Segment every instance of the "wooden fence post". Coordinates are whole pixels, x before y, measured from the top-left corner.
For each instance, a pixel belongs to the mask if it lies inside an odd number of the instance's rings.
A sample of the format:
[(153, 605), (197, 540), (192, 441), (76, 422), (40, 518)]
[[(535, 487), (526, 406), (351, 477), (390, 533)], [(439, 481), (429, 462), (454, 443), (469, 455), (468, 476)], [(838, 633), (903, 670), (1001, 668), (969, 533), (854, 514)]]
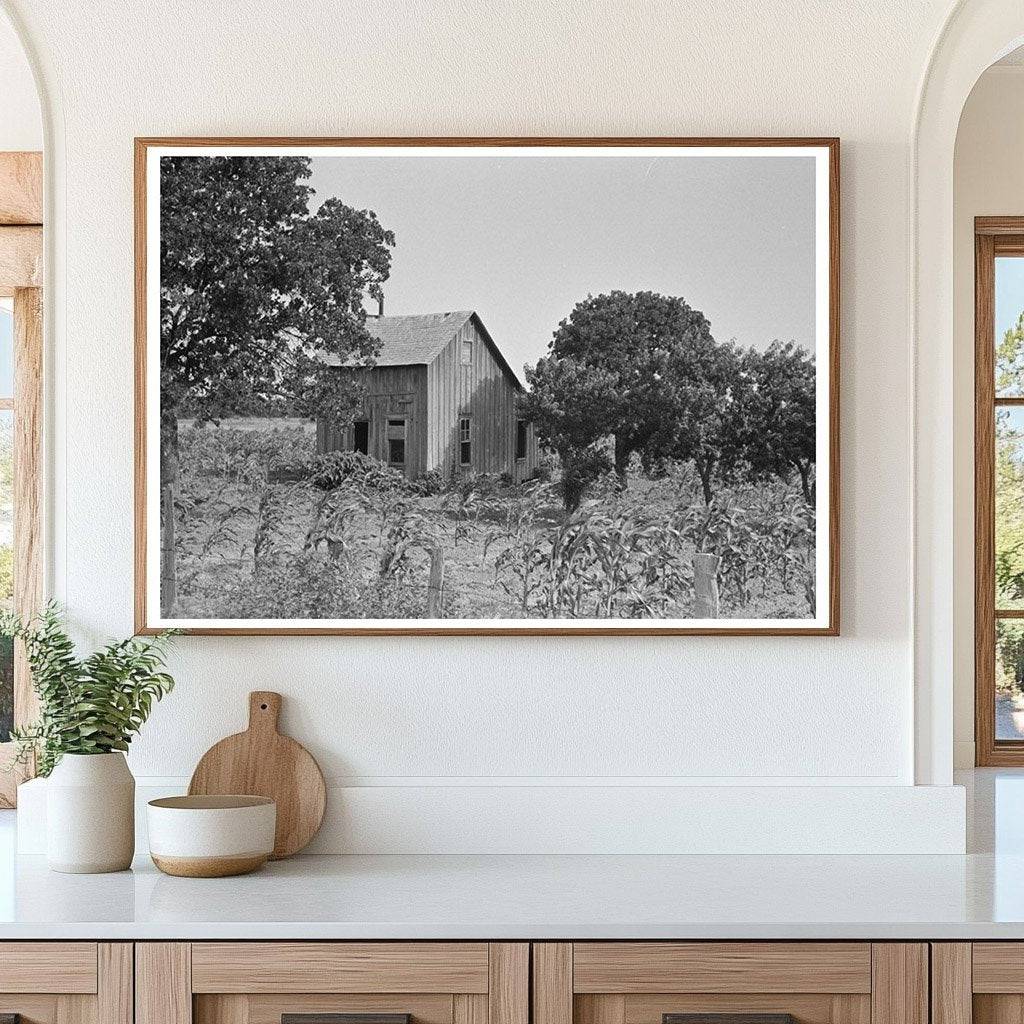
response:
[(161, 572), (160, 589), (161, 615), (172, 616), (176, 599), (175, 546), (175, 526), (174, 487), (166, 484), (161, 491), (161, 507), (160, 512), (162, 521), (161, 538)]
[(444, 571), (444, 552), (441, 545), (437, 544), (432, 547), (430, 554), (430, 572), (427, 593), (427, 618), (443, 618), (442, 606)]
[(694, 617), (701, 619), (714, 619), (719, 617), (719, 595), (717, 575), (721, 557), (710, 553), (696, 552), (693, 557), (695, 602), (694, 603)]

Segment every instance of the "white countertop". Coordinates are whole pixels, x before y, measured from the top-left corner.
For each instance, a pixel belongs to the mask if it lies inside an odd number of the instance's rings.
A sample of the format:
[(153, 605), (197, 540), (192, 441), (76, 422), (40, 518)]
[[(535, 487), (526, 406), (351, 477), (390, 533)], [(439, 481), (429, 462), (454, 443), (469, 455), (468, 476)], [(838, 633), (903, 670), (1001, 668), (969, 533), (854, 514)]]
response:
[(141, 860), (134, 871), (102, 876), (72, 876), (49, 873), (41, 857), (20, 858), (0, 881), (0, 938), (189, 939), (541, 939), (631, 938), (635, 939), (872, 938), (885, 939), (1024, 938), (1024, 856), (975, 855), (874, 857), (534, 856), (397, 856), (303, 857), (272, 864), (253, 876), (216, 880), (190, 880), (166, 877)]
[(146, 858), (138, 857), (133, 871), (109, 875), (61, 875), (48, 871), (42, 856), (15, 857), (13, 812), (0, 812), (0, 939), (468, 939), (1024, 939), (1024, 772), (970, 772), (971, 854), (958, 856), (311, 856), (270, 864), (254, 875), (231, 879), (187, 880), (161, 875)]

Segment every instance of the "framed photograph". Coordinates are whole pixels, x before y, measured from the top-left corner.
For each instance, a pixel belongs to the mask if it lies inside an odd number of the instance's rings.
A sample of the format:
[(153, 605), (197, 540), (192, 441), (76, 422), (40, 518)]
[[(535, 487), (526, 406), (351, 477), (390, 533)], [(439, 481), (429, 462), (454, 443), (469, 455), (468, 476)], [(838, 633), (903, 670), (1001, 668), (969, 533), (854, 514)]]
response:
[(837, 139), (516, 138), (328, 139), (136, 139), (136, 619), (140, 633), (175, 627), (199, 633), (478, 634), (838, 634), (839, 544), (838, 386), (839, 144)]

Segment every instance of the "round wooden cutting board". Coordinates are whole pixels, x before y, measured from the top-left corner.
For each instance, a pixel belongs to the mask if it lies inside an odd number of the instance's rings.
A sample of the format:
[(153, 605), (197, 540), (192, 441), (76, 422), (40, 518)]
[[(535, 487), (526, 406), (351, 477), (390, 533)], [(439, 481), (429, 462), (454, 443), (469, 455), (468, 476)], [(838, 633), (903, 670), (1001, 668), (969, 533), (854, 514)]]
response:
[(200, 760), (193, 774), (188, 791), (190, 795), (241, 794), (273, 798), (278, 806), (273, 860), (288, 857), (302, 850), (315, 836), (323, 820), (326, 802), (325, 782), (317, 762), (298, 742), (278, 732), (278, 721), (282, 703), (282, 695), (272, 692), (252, 692), (249, 697), (249, 723), (246, 731), (229, 736), (215, 744)]

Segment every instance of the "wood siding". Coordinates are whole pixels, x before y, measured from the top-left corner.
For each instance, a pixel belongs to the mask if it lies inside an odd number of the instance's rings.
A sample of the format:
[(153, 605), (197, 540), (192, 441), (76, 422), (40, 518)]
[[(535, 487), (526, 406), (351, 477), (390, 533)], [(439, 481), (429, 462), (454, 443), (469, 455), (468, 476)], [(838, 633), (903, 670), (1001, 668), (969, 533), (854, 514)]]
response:
[[(427, 465), (447, 476), (455, 472), (512, 473), (517, 483), (533, 476), (537, 463), (536, 441), (532, 425), (527, 426), (527, 458), (516, 461), (515, 454), (517, 389), (492, 351), (477, 318), (472, 317), (437, 356), (427, 370), (428, 418)], [(471, 460), (468, 467), (461, 466), (459, 460), (459, 419), (469, 416), (471, 423)], [(462, 345), (468, 341), (472, 346), (472, 358), (469, 366), (461, 363)]]
[[(354, 420), (369, 420), (368, 454), (386, 463), (388, 459), (387, 419), (400, 418), (406, 420), (406, 452), (405, 475), (412, 480), (420, 476), (429, 468), (427, 461), (427, 366), (391, 366), (375, 368), (367, 372), (367, 395), (362, 409), (354, 415)], [(320, 418), (317, 422), (317, 451), (353, 450), (354, 430), (353, 425), (339, 426)]]

